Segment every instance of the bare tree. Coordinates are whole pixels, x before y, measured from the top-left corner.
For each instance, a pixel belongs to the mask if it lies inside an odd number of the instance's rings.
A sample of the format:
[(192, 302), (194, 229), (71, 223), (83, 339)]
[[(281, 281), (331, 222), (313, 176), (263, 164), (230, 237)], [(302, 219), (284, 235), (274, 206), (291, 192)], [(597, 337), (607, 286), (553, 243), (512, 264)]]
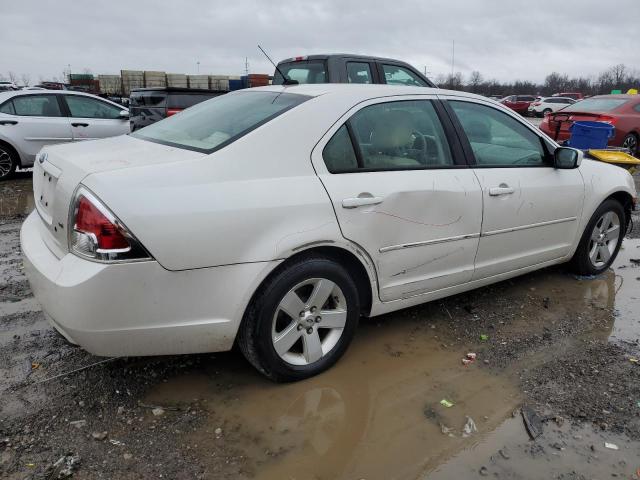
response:
[(23, 86), (29, 86), (30, 84), (30, 75), (28, 74), (23, 73), (21, 76), (21, 81)]
[(479, 93), (481, 89), (481, 86), (483, 82), (483, 77), (479, 71), (473, 71), (470, 76), (468, 84), (469, 90), (473, 93)]
[(17, 80), (17, 76), (13, 71), (9, 71), (8, 74), (9, 81), (13, 82), (11, 83), (16, 83), (18, 79)]

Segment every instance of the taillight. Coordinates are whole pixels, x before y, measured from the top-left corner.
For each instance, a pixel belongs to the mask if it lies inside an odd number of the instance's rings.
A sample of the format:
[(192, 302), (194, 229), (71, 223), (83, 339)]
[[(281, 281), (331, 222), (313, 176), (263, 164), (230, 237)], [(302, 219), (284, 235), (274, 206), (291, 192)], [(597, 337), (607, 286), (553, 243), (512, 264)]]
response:
[(613, 125), (615, 125), (617, 121), (617, 118), (615, 117), (604, 115), (601, 115), (597, 116), (596, 121), (607, 123)]
[(99, 201), (95, 196), (84, 187), (80, 187), (76, 192), (73, 203), (70, 222), (73, 227), (69, 237), (69, 248), (71, 252), (83, 257), (102, 262), (113, 262), (143, 260), (148, 260), (152, 258), (140, 243), (106, 206)]
[(182, 111), (184, 109), (176, 108), (168, 108), (166, 112), (167, 117), (174, 115)]

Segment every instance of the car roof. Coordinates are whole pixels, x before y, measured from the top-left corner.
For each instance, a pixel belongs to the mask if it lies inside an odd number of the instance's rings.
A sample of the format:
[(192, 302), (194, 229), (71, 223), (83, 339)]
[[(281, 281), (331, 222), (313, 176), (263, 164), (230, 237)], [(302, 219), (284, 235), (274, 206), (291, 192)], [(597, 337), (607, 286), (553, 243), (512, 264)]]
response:
[(407, 65), (407, 63), (397, 59), (373, 56), (359, 54), (339, 53), (328, 53), (324, 54), (317, 54), (291, 57), (280, 61), (278, 64), (296, 61), (296, 59), (302, 59), (297, 61), (312, 60), (325, 60), (329, 58), (349, 58), (367, 60), (383, 61), (397, 63)]
[(55, 95), (75, 95), (98, 99), (113, 105), (119, 107), (123, 110), (128, 110), (127, 108), (112, 101), (106, 98), (84, 92), (69, 90), (45, 90), (26, 90), (4, 91), (0, 91), (0, 103), (17, 96), (36, 95), (50, 94)]
[(360, 101), (372, 98), (391, 96), (414, 95), (448, 95), (478, 99), (485, 101), (490, 100), (483, 96), (460, 91), (447, 90), (434, 87), (405, 86), (382, 84), (359, 84), (327, 83), (325, 84), (305, 84), (284, 86), (278, 85), (273, 85), (240, 90), (235, 92), (267, 91), (297, 94), (315, 97), (330, 95), (344, 95), (352, 97), (355, 100)]

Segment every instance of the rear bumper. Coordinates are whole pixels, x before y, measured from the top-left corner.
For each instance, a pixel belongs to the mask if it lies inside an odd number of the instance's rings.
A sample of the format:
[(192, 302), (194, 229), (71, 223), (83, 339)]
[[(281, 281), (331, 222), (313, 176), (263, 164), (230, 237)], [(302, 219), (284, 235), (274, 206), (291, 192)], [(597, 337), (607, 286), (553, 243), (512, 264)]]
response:
[(155, 261), (106, 265), (89, 261), (68, 253), (59, 260), (48, 248), (42, 238), (38, 224), (41, 220), (34, 211), (24, 223), (20, 234), (26, 273), (35, 295), (51, 324), (70, 341), (97, 355), (110, 356), (140, 356), (225, 351), (232, 347), (243, 313), (255, 287), (273, 267), (272, 262), (244, 264), (183, 271), (168, 271)]

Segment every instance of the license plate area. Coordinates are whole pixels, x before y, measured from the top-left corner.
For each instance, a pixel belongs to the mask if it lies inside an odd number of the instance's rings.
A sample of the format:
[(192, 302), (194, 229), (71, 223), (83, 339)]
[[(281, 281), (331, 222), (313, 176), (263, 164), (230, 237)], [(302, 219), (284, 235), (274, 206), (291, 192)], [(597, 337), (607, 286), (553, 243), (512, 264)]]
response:
[(37, 162), (34, 171), (34, 197), (36, 208), (40, 216), (47, 225), (51, 226), (53, 222), (52, 215), (54, 205), (56, 185), (61, 172), (58, 168), (45, 161), (42, 163)]

